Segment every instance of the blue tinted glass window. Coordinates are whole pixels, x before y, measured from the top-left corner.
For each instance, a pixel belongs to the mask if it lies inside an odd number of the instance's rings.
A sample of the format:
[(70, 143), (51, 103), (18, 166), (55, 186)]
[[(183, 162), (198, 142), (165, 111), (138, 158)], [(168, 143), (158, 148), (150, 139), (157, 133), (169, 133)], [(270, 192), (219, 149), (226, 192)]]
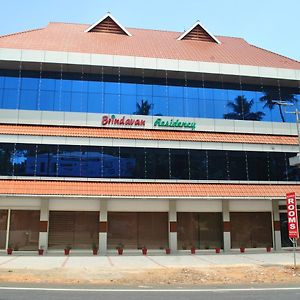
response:
[(227, 90), (223, 89), (214, 89), (214, 99), (221, 100), (226, 100), (228, 99)]
[(184, 109), (185, 113), (185, 116), (190, 117), (198, 117), (200, 116), (199, 109), (199, 103), (198, 99), (191, 98), (187, 98), (184, 103), (185, 105)]
[(18, 108), (18, 98), (19, 94), (17, 90), (13, 89), (4, 89), (3, 94), (2, 105), (4, 109), (14, 109)]
[(171, 97), (178, 97), (182, 98), (183, 96), (183, 90), (184, 90), (182, 86), (169, 86), (168, 89), (168, 94), (169, 92), (168, 96)]
[(56, 79), (43, 78), (41, 84), (41, 90), (50, 91), (48, 90), (53, 91), (54, 91), (56, 86)]
[(29, 110), (36, 110), (37, 108), (37, 93), (36, 91), (26, 90), (22, 90), (21, 92), (20, 99), (20, 103), (19, 107), (20, 109)]
[(300, 94), (294, 94), (295, 100), (296, 98), (295, 104), (299, 111), (300, 105)]
[(203, 95), (205, 99), (214, 99), (214, 90), (211, 88), (203, 88)]
[(121, 162), (120, 158), (119, 149), (118, 147), (112, 148), (114, 147), (103, 147), (103, 177), (108, 178), (113, 178), (120, 177), (120, 168)]
[(72, 83), (72, 90), (73, 92), (77, 92), (86, 93), (88, 89), (88, 82), (83, 80), (73, 80)]
[(119, 91), (120, 87), (119, 88), (120, 84), (116, 82), (105, 82), (104, 85), (104, 92), (106, 93), (113, 94), (117, 94), (121, 91)]
[(35, 145), (23, 144), (18, 144), (15, 149), (15, 151), (11, 159), (13, 165), (14, 175), (17, 176), (31, 176), (35, 175), (36, 165), (36, 147)]
[(36, 158), (36, 175), (39, 176), (48, 176), (53, 177), (57, 176), (57, 168), (58, 158), (57, 154), (58, 148), (56, 145), (38, 145), (38, 148)]
[(187, 87), (186, 90), (186, 97), (188, 98), (192, 98), (197, 99), (199, 96), (199, 89), (197, 88), (191, 87)]
[(206, 100), (204, 99), (199, 99), (198, 103), (199, 109), (199, 117), (201, 118), (205, 118), (207, 117), (206, 106)]
[(38, 78), (26, 78), (26, 77), (21, 79), (21, 89), (27, 89), (34, 90), (38, 90), (39, 86), (40, 79)]
[(152, 89), (153, 91), (153, 86), (149, 84), (137, 84), (137, 95), (148, 96), (152, 96), (153, 92)]
[(72, 95), (71, 92), (62, 92), (61, 104), (62, 106), (62, 111), (66, 111), (67, 112), (71, 111), (71, 99)]
[(4, 79), (6, 79), (2, 76), (0, 76), (0, 89), (4, 88)]
[(183, 116), (183, 103), (182, 98), (169, 98), (169, 115), (172, 116), (179, 116), (177, 117)]
[(268, 153), (266, 152), (262, 153), (254, 152), (249, 152), (251, 151), (247, 152), (248, 170), (249, 176), (249, 180), (270, 180), (269, 171)]
[(135, 104), (134, 114), (141, 115), (153, 115), (153, 101), (151, 97), (147, 96), (144, 97), (137, 97), (137, 100)]
[(41, 91), (40, 94), (40, 110), (54, 111), (55, 96), (55, 92), (53, 91)]
[(246, 163), (246, 156), (245, 152), (233, 151), (228, 151), (229, 166), (230, 172), (230, 179), (233, 180), (247, 180)]
[(94, 74), (42, 72), (42, 80), (39, 72), (22, 71), (20, 79), (19, 72), (3, 71), (0, 77), (0, 104), (2, 108), (14, 109), (18, 108), (35, 110), (37, 109), (58, 111), (99, 112), (132, 114), (137, 111), (135, 104), (147, 101), (151, 106), (150, 114), (188, 117), (221, 118), (225, 115), (233, 112), (229, 103), (235, 103), (238, 97), (243, 96), (246, 102), (251, 103), (250, 111), (245, 111), (242, 107), (240, 113), (245, 120), (250, 115), (260, 114), (260, 120), (278, 122), (295, 122), (293, 115), (287, 114), (277, 105), (272, 105), (274, 100), (282, 100), (294, 103), (299, 106), (299, 89), (293, 88), (287, 88), (283, 86), (251, 85), (236, 83), (222, 83), (224, 89), (219, 82), (173, 80), (168, 78), (168, 86), (165, 79), (128, 77), (111, 75), (103, 77), (99, 74)]
[(190, 159), (190, 178), (193, 180), (207, 180), (208, 178), (208, 155), (207, 151), (203, 150), (191, 150), (189, 151)]
[(214, 107), (215, 105), (214, 100), (210, 99), (209, 99), (205, 101), (205, 113), (206, 113), (205, 117), (208, 118), (214, 118), (215, 114), (215, 107)]
[(62, 81), (61, 79), (61, 87), (62, 91), (70, 91), (68, 92), (72, 91), (72, 80), (63, 79)]
[(167, 87), (164, 85), (153, 85), (153, 95), (155, 96), (162, 97), (166, 97), (167, 95)]
[(102, 99), (102, 95), (97, 93), (89, 93), (88, 96), (88, 106), (87, 111), (90, 112), (94, 113), (98, 113), (102, 112), (102, 104), (103, 100)]
[(228, 179), (227, 176), (227, 172), (226, 167), (228, 162), (224, 151), (208, 151), (208, 176), (209, 180), (221, 180)]
[(76, 112), (87, 112), (87, 94), (85, 93), (72, 93), (71, 106), (71, 111)]
[(228, 101), (234, 101), (237, 97), (242, 95), (243, 94), (241, 90), (234, 90), (230, 89), (227, 91), (228, 95)]
[(81, 160), (81, 155), (80, 146), (60, 146), (57, 161), (57, 170), (58, 176), (73, 177), (79, 177), (81, 168), (80, 164)]
[(269, 161), (270, 176), (270, 180), (273, 181), (283, 181), (287, 180), (287, 166), (285, 157), (284, 153), (269, 153), (270, 163)]
[(126, 95), (136, 95), (136, 84), (130, 83), (121, 83), (121, 94)]
[(88, 92), (91, 93), (103, 93), (103, 83), (98, 81), (89, 81), (88, 84)]
[(147, 172), (146, 174), (148, 179), (166, 179), (170, 178), (169, 165), (169, 149), (146, 149)]
[(153, 115), (157, 115), (166, 116), (168, 115), (168, 99), (165, 97), (153, 97)]
[(269, 107), (264, 107), (263, 110), (264, 115), (265, 113), (264, 118), (264, 120), (267, 121), (271, 121), (272, 119), (272, 109), (267, 108)]
[(101, 178), (102, 176), (102, 155), (101, 151), (102, 150), (97, 147), (93, 147), (93, 150), (88, 147), (81, 147), (81, 152), (80, 171), (81, 177), (88, 177)]
[(120, 113), (120, 99), (119, 95), (111, 94), (105, 94), (104, 103), (104, 113)]
[(62, 111), (62, 92), (55, 91), (57, 92), (54, 92), (53, 110), (56, 111)]
[(138, 112), (136, 97), (135, 96), (121, 95), (121, 111), (119, 111), (123, 114), (138, 114), (139, 110)]
[(299, 181), (300, 175), (300, 169), (288, 166), (288, 158), (296, 154), (292, 153), (227, 151), (203, 150), (169, 149), (102, 147), (87, 146), (16, 144), (2, 144), (0, 146), (0, 175), (33, 176), (46, 176), (112, 178), (184, 179), (207, 180), (224, 180)]
[(218, 100), (214, 100), (214, 110), (215, 118), (219, 118), (219, 119), (223, 118), (225, 113), (227, 101)]
[(188, 150), (182, 150), (172, 149), (170, 150), (171, 158), (171, 179), (189, 179), (190, 174), (189, 165)]
[(17, 77), (6, 77), (5, 80), (4, 87), (8, 89), (18, 89), (19, 87), (19, 78)]
[(14, 151), (14, 144), (8, 144), (0, 143), (0, 175), (7, 176), (12, 176), (13, 174), (13, 169), (12, 164), (13, 160), (12, 159)]

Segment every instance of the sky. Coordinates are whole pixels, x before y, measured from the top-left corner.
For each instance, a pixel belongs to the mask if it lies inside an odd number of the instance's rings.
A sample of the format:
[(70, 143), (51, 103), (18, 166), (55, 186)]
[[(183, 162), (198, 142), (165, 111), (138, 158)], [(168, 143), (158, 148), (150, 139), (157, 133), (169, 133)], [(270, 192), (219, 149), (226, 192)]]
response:
[(45, 27), (50, 22), (63, 22), (87, 24), (93, 24), (109, 12), (126, 28), (141, 28), (166, 30), (183, 32), (199, 20), (209, 32), (215, 35), (242, 37), (248, 42), (257, 46), (294, 59), (300, 61), (300, 0), (182, 0), (152, 0), (148, 1), (138, 0), (18, 0), (0, 0), (0, 35), (8, 34), (27, 30)]

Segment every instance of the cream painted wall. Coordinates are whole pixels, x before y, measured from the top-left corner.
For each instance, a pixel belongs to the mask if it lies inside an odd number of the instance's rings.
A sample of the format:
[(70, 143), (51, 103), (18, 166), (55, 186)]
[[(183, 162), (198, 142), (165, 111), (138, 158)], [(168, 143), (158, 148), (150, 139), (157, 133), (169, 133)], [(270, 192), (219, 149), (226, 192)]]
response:
[(166, 198), (166, 200), (162, 199), (153, 200), (141, 199), (110, 199), (107, 203), (107, 210), (110, 211), (118, 211), (137, 212), (141, 212), (145, 211), (152, 212), (168, 212), (169, 210), (169, 202)]
[(232, 212), (271, 212), (272, 210), (272, 201), (270, 200), (254, 200), (248, 199), (250, 200), (230, 200), (229, 203), (229, 211)]
[(176, 203), (177, 208), (177, 212), (222, 212), (222, 201), (220, 200), (202, 200), (196, 199), (194, 200), (177, 200)]
[(49, 210), (64, 211), (64, 210), (69, 211), (100, 211), (100, 200), (98, 199), (94, 199), (82, 198), (78, 199), (70, 198), (63, 198), (59, 199), (50, 199), (49, 202)]

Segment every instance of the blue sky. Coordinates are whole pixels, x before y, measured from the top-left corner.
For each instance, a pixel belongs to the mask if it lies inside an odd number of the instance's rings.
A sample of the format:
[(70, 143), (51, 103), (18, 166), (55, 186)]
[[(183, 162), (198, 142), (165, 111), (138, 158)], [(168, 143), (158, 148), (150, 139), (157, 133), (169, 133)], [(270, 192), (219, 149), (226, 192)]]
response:
[(153, 0), (149, 1), (137, 0), (16, 0), (6, 1), (2, 0), (0, 14), (0, 35), (37, 28), (44, 27), (51, 21), (91, 24), (98, 20), (108, 11), (125, 27), (131, 27), (168, 30), (181, 32), (191, 26), (198, 20), (213, 34), (229, 36), (242, 37), (252, 44), (300, 61), (300, 0), (253, 0), (249, 1), (237, 0)]

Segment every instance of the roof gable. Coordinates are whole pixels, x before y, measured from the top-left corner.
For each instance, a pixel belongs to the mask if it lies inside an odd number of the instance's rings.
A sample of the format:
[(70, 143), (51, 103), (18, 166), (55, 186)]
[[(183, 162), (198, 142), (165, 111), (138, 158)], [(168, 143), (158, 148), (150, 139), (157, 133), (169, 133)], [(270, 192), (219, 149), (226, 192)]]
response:
[(108, 13), (98, 21), (85, 30), (85, 32), (100, 32), (105, 33), (120, 34), (130, 36), (131, 36), (131, 34), (109, 13)]
[(194, 40), (208, 42), (212, 42), (220, 44), (220, 42), (215, 36), (208, 32), (202, 24), (198, 21), (191, 27), (191, 28), (183, 33), (178, 39), (179, 40)]
[(42, 29), (23, 32), (0, 36), (0, 49), (6, 48), (13, 49), (70, 52), (142, 57), (152, 59), (168, 59), (219, 63), (278, 68), (300, 70), (300, 62), (269, 51), (249, 44), (243, 39), (234, 37), (216, 36), (220, 43), (212, 42), (203, 42), (190, 40), (182, 41), (178, 41), (178, 37), (183, 33), (173, 31), (130, 28), (127, 29), (132, 35), (129, 39), (127, 35), (116, 34), (86, 33), (85, 30), (90, 26), (86, 24), (76, 24), (55, 22)]

